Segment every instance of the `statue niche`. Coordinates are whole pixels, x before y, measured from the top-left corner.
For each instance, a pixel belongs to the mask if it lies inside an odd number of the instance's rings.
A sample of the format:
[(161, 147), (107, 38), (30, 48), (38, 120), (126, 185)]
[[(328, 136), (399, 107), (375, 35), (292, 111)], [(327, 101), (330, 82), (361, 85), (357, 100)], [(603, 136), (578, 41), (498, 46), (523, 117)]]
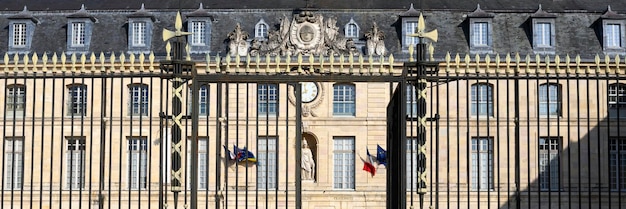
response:
[[(313, 152), (309, 146), (308, 140), (303, 133), (302, 146), (302, 158), (301, 162), (302, 176), (302, 180), (306, 180), (315, 181), (315, 158), (313, 154)], [(311, 135), (306, 135), (309, 136)]]

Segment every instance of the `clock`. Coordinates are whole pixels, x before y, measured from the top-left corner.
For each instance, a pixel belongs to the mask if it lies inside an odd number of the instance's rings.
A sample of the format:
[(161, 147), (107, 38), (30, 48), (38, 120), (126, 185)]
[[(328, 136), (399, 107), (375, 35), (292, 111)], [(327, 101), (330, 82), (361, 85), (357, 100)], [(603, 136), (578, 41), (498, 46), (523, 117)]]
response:
[(301, 93), (302, 102), (307, 103), (309, 103), (313, 101), (317, 98), (319, 91), (318, 85), (314, 82), (302, 82), (301, 85), (302, 95)]

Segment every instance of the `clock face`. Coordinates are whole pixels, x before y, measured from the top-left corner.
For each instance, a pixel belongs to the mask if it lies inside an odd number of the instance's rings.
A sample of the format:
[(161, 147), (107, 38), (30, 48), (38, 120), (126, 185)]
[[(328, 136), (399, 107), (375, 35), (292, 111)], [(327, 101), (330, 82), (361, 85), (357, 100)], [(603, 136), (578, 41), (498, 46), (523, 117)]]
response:
[(316, 83), (312, 82), (303, 82), (301, 83), (302, 89), (302, 102), (306, 103), (311, 102), (317, 97), (318, 93), (318, 87)]

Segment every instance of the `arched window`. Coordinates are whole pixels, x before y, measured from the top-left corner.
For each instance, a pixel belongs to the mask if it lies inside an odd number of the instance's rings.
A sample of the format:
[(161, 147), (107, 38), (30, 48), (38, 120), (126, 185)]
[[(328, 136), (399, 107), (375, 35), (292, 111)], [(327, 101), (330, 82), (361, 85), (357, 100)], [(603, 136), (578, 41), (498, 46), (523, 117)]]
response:
[(15, 84), (11, 85), (7, 85), (6, 93), (5, 114), (8, 116), (23, 117), (25, 110), (25, 97), (26, 99), (25, 90), (26, 90), (25, 85), (21, 84)]
[(626, 117), (626, 84), (620, 83), (612, 83), (614, 84), (609, 84), (608, 89), (607, 99), (608, 107), (608, 116), (613, 118), (618, 117)]
[(470, 97), (471, 101), (471, 116), (493, 116), (493, 85), (488, 83), (476, 83), (471, 86), (471, 93)]
[(139, 83), (131, 84), (128, 86), (129, 90), (129, 105), (128, 110), (130, 116), (148, 116), (149, 106), (149, 100), (148, 85)]
[(359, 27), (353, 19), (351, 19), (345, 26), (345, 37), (348, 38), (358, 38), (359, 36)]
[(71, 84), (67, 86), (68, 91), (68, 95), (66, 103), (67, 107), (67, 116), (86, 116), (87, 112), (87, 86), (83, 84)]
[(255, 28), (255, 38), (259, 38), (264, 39), (268, 37), (268, 26), (264, 21), (262, 18), (256, 25)]
[[(209, 112), (209, 100), (208, 102), (209, 96), (209, 86), (207, 85), (201, 85), (198, 90), (199, 92), (198, 108), (198, 112), (199, 116), (208, 116)], [(188, 113), (192, 113), (192, 103), (193, 93), (191, 85), (189, 88), (188, 106)]]
[(538, 94), (539, 98), (539, 116), (560, 116), (562, 111), (561, 110), (561, 88), (560, 84), (552, 83), (548, 83), (539, 85), (539, 90)]

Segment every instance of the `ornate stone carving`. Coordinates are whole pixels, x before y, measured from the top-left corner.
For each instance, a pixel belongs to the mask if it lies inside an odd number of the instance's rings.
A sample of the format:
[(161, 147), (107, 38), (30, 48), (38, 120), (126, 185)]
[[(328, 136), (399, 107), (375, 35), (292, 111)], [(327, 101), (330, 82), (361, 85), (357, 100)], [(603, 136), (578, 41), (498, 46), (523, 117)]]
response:
[(311, 55), (351, 54), (358, 54), (359, 52), (352, 39), (348, 39), (339, 34), (336, 19), (332, 17), (326, 19), (322, 16), (309, 11), (304, 11), (299, 14), (293, 16), (290, 21), (288, 17), (283, 17), (280, 21), (280, 26), (277, 30), (269, 31), (267, 40), (253, 40), (251, 44), (250, 51), (251, 55), (261, 55), (265, 54), (276, 55), (298, 55), (296, 54)]
[(384, 44), (384, 40), (385, 36), (383, 31), (379, 30), (378, 26), (377, 26), (376, 22), (374, 22), (371, 30), (365, 34), (365, 36), (367, 40), (366, 44), (367, 50), (367, 54), (370, 55), (385, 55), (386, 53), (386, 48)]
[(237, 55), (242, 56), (246, 56), (248, 52), (249, 48), (249, 44), (247, 41), (249, 34), (246, 32), (241, 30), (240, 24), (238, 23), (233, 31), (228, 34), (229, 46), (229, 55), (231, 56), (235, 56)]

